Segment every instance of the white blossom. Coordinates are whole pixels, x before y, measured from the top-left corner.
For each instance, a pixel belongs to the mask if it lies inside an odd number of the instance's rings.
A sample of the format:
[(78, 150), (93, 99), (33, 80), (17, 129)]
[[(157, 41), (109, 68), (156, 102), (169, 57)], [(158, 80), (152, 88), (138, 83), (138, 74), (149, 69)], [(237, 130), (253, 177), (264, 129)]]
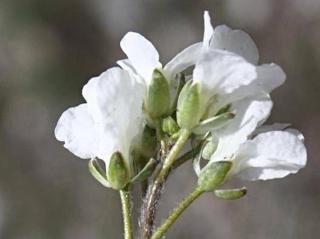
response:
[[(208, 164), (219, 161), (231, 161), (234, 165), (229, 173), (229, 177), (236, 175), (244, 179), (251, 180), (264, 180), (284, 177), (291, 173), (295, 173), (306, 165), (307, 157), (303, 135), (298, 131), (294, 129), (285, 129), (289, 124), (277, 124), (270, 126), (260, 126), (268, 118), (272, 105), (268, 95), (265, 95), (239, 101), (233, 106), (237, 109), (236, 116), (229, 124), (213, 132), (213, 137), (212, 142), (217, 143), (217, 148), (209, 160)], [(203, 169), (201, 169), (199, 160), (196, 160), (194, 166), (196, 173), (200, 174)]]
[[(229, 176), (236, 175), (249, 180), (280, 178), (291, 173), (295, 173), (306, 164), (306, 151), (301, 133), (295, 130), (280, 131), (288, 125), (280, 124), (269, 127), (261, 126), (269, 116), (273, 105), (269, 93), (284, 82), (285, 74), (279, 66), (273, 63), (257, 66), (259, 57), (257, 48), (248, 34), (239, 30), (233, 30), (223, 25), (215, 28), (211, 26), (209, 15), (206, 11), (204, 15), (205, 29), (200, 58), (197, 62), (193, 74), (193, 81), (201, 85), (207, 107), (207, 117), (214, 115), (224, 106), (231, 105), (229, 110), (236, 115), (228, 124), (219, 129), (212, 131), (212, 142), (217, 144), (216, 150), (212, 155), (208, 164), (218, 161), (229, 160), (233, 162), (233, 166)], [(195, 170), (199, 175), (202, 170), (197, 159), (194, 165)]]
[(166, 67), (168, 69), (175, 69), (174, 72), (178, 72), (193, 64), (195, 68), (192, 75), (193, 82), (201, 85), (202, 100), (203, 108), (208, 111), (205, 118), (214, 116), (221, 108), (231, 103), (256, 94), (260, 92), (270, 93), (274, 89), (284, 83), (286, 77), (281, 67), (273, 63), (257, 66), (259, 57), (256, 45), (248, 34), (240, 30), (233, 30), (226, 26), (222, 25), (213, 28), (210, 21), (210, 17), (207, 11), (204, 14), (204, 32), (203, 41), (195, 44), (186, 49), (169, 62)]
[(106, 71), (99, 76), (91, 79), (83, 88), (82, 94), (86, 101), (86, 103), (67, 109), (61, 116), (57, 124), (55, 131), (55, 135), (58, 140), (65, 142), (64, 146), (74, 154), (80, 158), (89, 159), (97, 157), (103, 160), (108, 168), (109, 159), (114, 152), (120, 152), (127, 163), (128, 168), (132, 169), (132, 165), (130, 151), (133, 145), (134, 140), (141, 132), (144, 121), (142, 111), (142, 104), (144, 92), (144, 86), (131, 77), (127, 72), (118, 67), (114, 67)]
[[(62, 114), (56, 126), (55, 133), (57, 139), (64, 142), (64, 146), (78, 157), (86, 159), (99, 158), (105, 161), (107, 168), (112, 154), (119, 151), (125, 160), (132, 176), (133, 172), (131, 151), (142, 130), (145, 121), (142, 106), (148, 106), (146, 96), (151, 86), (152, 78), (156, 68), (165, 76), (161, 78), (170, 85), (171, 94), (174, 93), (175, 75), (194, 65), (194, 70), (190, 76), (185, 77), (191, 81), (187, 89), (196, 89), (189, 86), (199, 86), (200, 100), (195, 101), (198, 116), (192, 114), (193, 105), (186, 104), (187, 109), (191, 108), (190, 116), (198, 120), (190, 126), (191, 130), (200, 125), (199, 134), (202, 134), (201, 124), (207, 119), (218, 116), (223, 109), (232, 114), (226, 125), (222, 124), (215, 128), (209, 128), (212, 136), (212, 142), (217, 144), (215, 150), (209, 160), (208, 164), (225, 160), (232, 161), (233, 165), (229, 176), (237, 175), (248, 180), (280, 178), (295, 172), (306, 165), (306, 151), (301, 133), (293, 129), (286, 129), (288, 124), (278, 124), (271, 126), (262, 126), (270, 114), (273, 104), (270, 98), (270, 92), (284, 83), (286, 77), (281, 67), (273, 63), (258, 65), (259, 55), (256, 45), (248, 34), (240, 30), (234, 30), (224, 25), (212, 27), (209, 12), (204, 12), (204, 29), (203, 40), (186, 48), (164, 66), (161, 64), (159, 54), (153, 44), (140, 34), (133, 32), (127, 33), (119, 43), (128, 58), (117, 62), (121, 67), (111, 68), (97, 77), (92, 78), (83, 88), (82, 94), (87, 102), (75, 107), (70, 108)], [(194, 166), (197, 174), (201, 174), (200, 162), (196, 160)], [(159, 117), (164, 117), (173, 111), (165, 109)], [(177, 119), (179, 126), (179, 118), (177, 112)]]

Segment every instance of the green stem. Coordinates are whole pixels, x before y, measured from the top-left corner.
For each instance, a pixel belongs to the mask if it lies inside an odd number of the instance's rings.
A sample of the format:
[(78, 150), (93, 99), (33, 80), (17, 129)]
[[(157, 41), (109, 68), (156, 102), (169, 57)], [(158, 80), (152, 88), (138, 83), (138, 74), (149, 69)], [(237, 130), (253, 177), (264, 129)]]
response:
[(187, 208), (191, 205), (193, 201), (195, 201), (198, 197), (204, 193), (204, 190), (203, 190), (198, 187), (196, 189), (186, 197), (180, 203), (172, 212), (169, 216), (160, 227), (157, 228), (155, 232), (152, 236), (151, 239), (160, 239), (168, 230), (178, 218), (185, 210)]
[(186, 129), (182, 129), (179, 137), (177, 141), (169, 153), (164, 161), (163, 166), (157, 178), (165, 178), (168, 174), (172, 165), (175, 161), (179, 155), (179, 153), (180, 153), (187, 142), (191, 133), (190, 131)]
[(119, 192), (120, 194), (122, 206), (123, 219), (124, 229), (124, 239), (133, 239), (133, 227), (131, 211), (131, 203), (130, 196), (129, 192), (124, 190), (120, 190)]
[(154, 221), (158, 203), (162, 192), (162, 188), (165, 181), (168, 175), (173, 164), (179, 155), (183, 148), (187, 142), (191, 133), (187, 130), (182, 129), (179, 138), (164, 160), (163, 165), (159, 173), (153, 183), (152, 187), (148, 191), (145, 202), (143, 206), (142, 216), (141, 221), (143, 238), (149, 239), (152, 233), (154, 225)]

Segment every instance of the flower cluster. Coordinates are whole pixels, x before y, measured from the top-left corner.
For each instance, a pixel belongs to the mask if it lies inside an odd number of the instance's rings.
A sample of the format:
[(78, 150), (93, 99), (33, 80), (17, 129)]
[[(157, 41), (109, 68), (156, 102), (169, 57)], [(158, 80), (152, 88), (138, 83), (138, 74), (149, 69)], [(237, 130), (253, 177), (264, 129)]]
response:
[[(156, 178), (164, 167), (164, 176), (177, 160), (177, 149), (170, 151), (174, 147), (191, 139), (198, 144), (199, 150), (193, 150), (194, 169), (199, 178), (198, 185), (205, 191), (211, 191), (228, 178), (236, 176), (249, 180), (265, 180), (284, 177), (297, 171), (305, 166), (307, 158), (302, 134), (296, 130), (288, 128), (288, 124), (263, 125), (269, 116), (273, 105), (269, 93), (284, 83), (286, 77), (281, 67), (273, 63), (259, 65), (259, 56), (257, 48), (250, 36), (241, 30), (234, 30), (224, 25), (213, 28), (209, 14), (204, 12), (204, 40), (186, 48), (165, 65), (160, 63), (158, 52), (152, 43), (138, 33), (128, 32), (119, 43), (127, 58), (117, 62), (119, 66), (107, 70), (99, 76), (91, 79), (83, 88), (82, 94), (87, 103), (66, 110), (59, 119), (55, 131), (56, 139), (65, 142), (64, 146), (78, 157), (91, 160), (91, 170), (96, 178), (106, 186), (120, 190), (128, 187), (138, 179), (145, 180), (152, 174)], [(244, 192), (240, 190), (223, 193), (219, 189), (215, 194), (229, 199), (236, 192)], [(103, 160), (105, 164), (105, 172), (99, 165), (95, 159)], [(167, 153), (169, 159), (159, 157), (161, 151)], [(217, 177), (222, 171), (224, 176), (217, 181)], [(201, 160), (206, 162), (205, 166), (201, 167)]]

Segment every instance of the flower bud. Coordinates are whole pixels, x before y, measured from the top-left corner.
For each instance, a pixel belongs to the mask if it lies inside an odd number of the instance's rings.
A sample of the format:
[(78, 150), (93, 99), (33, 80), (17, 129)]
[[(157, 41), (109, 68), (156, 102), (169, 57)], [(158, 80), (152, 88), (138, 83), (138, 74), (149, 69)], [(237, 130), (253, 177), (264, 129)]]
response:
[(177, 120), (178, 124), (181, 128), (190, 129), (191, 129), (197, 125), (201, 119), (202, 113), (201, 101), (200, 88), (199, 84), (194, 84), (190, 81), (186, 83), (181, 92), (179, 96), (177, 107)]
[(115, 152), (111, 157), (109, 164), (108, 172), (107, 176), (112, 188), (119, 190), (124, 188), (127, 184), (129, 181), (129, 172), (124, 159), (123, 158), (120, 152)]
[(215, 190), (214, 192), (217, 197), (222, 199), (229, 200), (233, 200), (238, 199), (246, 195), (247, 191), (247, 189), (245, 188), (239, 188), (237, 189), (218, 190)]
[(162, 130), (170, 135), (172, 135), (178, 132), (179, 131), (179, 127), (174, 119), (170, 116), (168, 117), (164, 119), (163, 118), (162, 125)]
[(226, 178), (228, 173), (232, 167), (232, 163), (229, 161), (219, 161), (217, 162), (209, 163), (202, 171), (199, 176), (198, 181), (198, 183), (199, 187), (208, 192), (213, 190), (217, 187), (223, 183)]
[(169, 83), (163, 74), (159, 69), (155, 69), (153, 72), (152, 79), (149, 86), (148, 85), (147, 93), (145, 101), (145, 109), (150, 116), (151, 118), (156, 119), (162, 116), (167, 114), (170, 110), (170, 90)]

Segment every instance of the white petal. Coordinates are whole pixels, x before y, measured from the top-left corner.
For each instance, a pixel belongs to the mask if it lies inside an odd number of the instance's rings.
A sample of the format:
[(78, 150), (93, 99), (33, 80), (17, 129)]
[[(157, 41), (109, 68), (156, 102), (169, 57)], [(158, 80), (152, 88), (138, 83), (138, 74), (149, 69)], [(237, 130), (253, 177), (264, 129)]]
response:
[(133, 32), (128, 32), (123, 38), (120, 43), (121, 48), (125, 53), (137, 72), (145, 79), (147, 83), (151, 80), (152, 74), (155, 68), (161, 67), (159, 60), (159, 55), (156, 49), (151, 42), (141, 35), (137, 33)]
[(257, 78), (253, 80), (247, 85), (243, 85), (234, 90), (231, 94), (222, 94), (217, 97), (216, 101), (215, 108), (210, 110), (214, 113), (218, 108), (228, 104), (259, 93), (260, 91), (262, 94), (266, 93), (270, 93), (274, 89), (282, 84), (286, 78), (285, 74), (279, 66), (275, 64), (271, 63), (272, 64), (266, 64), (256, 67), (257, 74)]
[(181, 52), (170, 61), (165, 67), (167, 74), (171, 77), (180, 72), (193, 65), (200, 59), (203, 52), (203, 47), (209, 47), (209, 45), (211, 38), (213, 34), (213, 28), (211, 24), (211, 20), (208, 11), (204, 11), (204, 31), (203, 42), (196, 43), (188, 47)]
[(276, 64), (272, 63), (270, 64), (264, 64), (260, 66), (257, 67), (258, 79), (259, 80), (255, 81), (253, 87), (259, 88), (260, 89), (268, 93), (269, 93), (273, 90), (281, 85), (285, 82), (286, 76), (284, 72), (281, 67)]
[(213, 27), (212, 27), (211, 23), (211, 19), (208, 11), (205, 11), (204, 14), (204, 28), (203, 45), (205, 47), (209, 47), (210, 41), (214, 33)]
[(55, 135), (58, 140), (65, 142), (64, 147), (80, 158), (89, 159), (96, 157), (98, 149), (97, 146), (98, 140), (97, 133), (94, 122), (88, 110), (88, 104), (82, 104), (78, 106), (70, 108), (63, 113), (58, 121), (57, 125), (55, 129)]
[(127, 159), (129, 156), (129, 151), (134, 137), (138, 135), (141, 130), (143, 121), (142, 104), (144, 93), (144, 85), (138, 82), (125, 71), (117, 67), (109, 69), (98, 77), (93, 78), (83, 87), (83, 95), (88, 103), (89, 108), (94, 120), (100, 127), (100, 154), (97, 156), (104, 158), (104, 153), (103, 149), (108, 144), (112, 145), (114, 151), (120, 151)]
[(215, 28), (214, 34), (212, 39), (210, 45), (213, 48), (225, 50), (235, 53), (245, 58), (249, 62), (256, 65), (258, 63), (259, 57), (258, 49), (250, 36), (246, 33), (240, 30), (233, 30), (228, 27), (224, 25), (220, 25)]
[(193, 78), (195, 82), (199, 82), (203, 90), (209, 92), (222, 95), (231, 93), (241, 86), (249, 84), (257, 78), (257, 74), (255, 66), (249, 63), (243, 58), (232, 53), (224, 51), (218, 50), (208, 50), (203, 56), (201, 60), (197, 64), (194, 70), (193, 74)]
[(280, 131), (285, 129), (289, 127), (291, 125), (287, 123), (273, 123), (275, 124), (267, 125), (263, 125), (256, 129), (252, 134), (252, 136), (255, 136), (261, 133), (272, 131)]
[(145, 80), (137, 73), (134, 67), (129, 60), (130, 59), (121, 59), (123, 60), (118, 60), (117, 63), (122, 69), (128, 72), (131, 77), (132, 77), (137, 81), (143, 84), (145, 84)]
[(196, 43), (188, 47), (178, 54), (168, 63), (166, 65), (164, 69), (168, 76), (168, 77), (172, 78), (175, 74), (179, 73), (191, 66), (195, 65), (196, 62), (200, 59), (202, 52), (202, 47), (203, 49), (202, 43)]
[(224, 127), (212, 132), (214, 134), (219, 138), (219, 144), (216, 153), (212, 156), (211, 161), (218, 161), (222, 160), (226, 158), (232, 158), (242, 143), (246, 142), (248, 138), (256, 128), (260, 125), (267, 119), (270, 114), (272, 107), (272, 101), (268, 95), (263, 96), (257, 96), (254, 98), (249, 98), (236, 102), (232, 106), (232, 111), (236, 114), (235, 118), (231, 120), (231, 122)]
[(134, 75), (138, 74), (135, 69), (133, 65), (131, 63), (129, 59), (121, 59), (123, 60), (118, 60), (117, 63), (122, 69), (127, 71)]
[(285, 129), (285, 131), (290, 133), (294, 135), (299, 138), (303, 143), (305, 139), (303, 135), (300, 131), (297, 130), (292, 128), (287, 128), (289, 129)]
[(239, 177), (249, 180), (265, 180), (284, 177), (290, 174), (295, 173), (306, 165), (307, 159), (306, 149), (302, 141), (294, 134), (284, 131), (272, 131), (270, 132), (260, 134), (252, 140), (249, 141), (242, 146), (236, 160), (239, 160), (240, 164), (239, 169), (240, 170)]

